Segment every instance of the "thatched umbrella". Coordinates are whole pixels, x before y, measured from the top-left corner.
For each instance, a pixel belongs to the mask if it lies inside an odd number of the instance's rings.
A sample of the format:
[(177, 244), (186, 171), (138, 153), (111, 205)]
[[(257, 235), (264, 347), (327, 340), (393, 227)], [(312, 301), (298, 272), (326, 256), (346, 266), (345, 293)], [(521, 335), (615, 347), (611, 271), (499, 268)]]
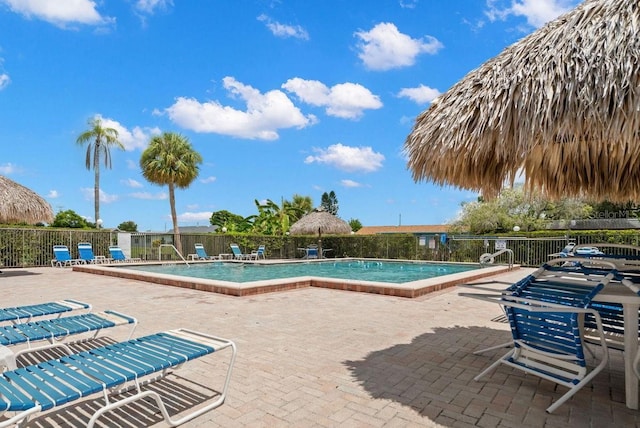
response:
[(321, 209), (317, 209), (303, 217), (291, 226), (289, 232), (293, 235), (302, 235), (331, 234), (350, 234), (352, 230), (348, 223), (327, 211)]
[(25, 223), (34, 224), (40, 222), (52, 222), (54, 218), (53, 210), (47, 201), (29, 189), (5, 177), (0, 176), (0, 223)]
[(293, 235), (318, 235), (318, 256), (323, 257), (322, 242), (322, 234), (350, 234), (352, 230), (349, 224), (336, 216), (321, 208), (318, 208), (303, 217), (291, 226), (289, 232)]
[(637, 0), (587, 0), (576, 8), (529, 35), (470, 73), (431, 104), (429, 109), (420, 114), (404, 146), (415, 181), (425, 180), (481, 191), (487, 198), (496, 195), (504, 185), (524, 173), (526, 191), (539, 190), (548, 197), (589, 196), (594, 200), (627, 201), (640, 199), (640, 6)]

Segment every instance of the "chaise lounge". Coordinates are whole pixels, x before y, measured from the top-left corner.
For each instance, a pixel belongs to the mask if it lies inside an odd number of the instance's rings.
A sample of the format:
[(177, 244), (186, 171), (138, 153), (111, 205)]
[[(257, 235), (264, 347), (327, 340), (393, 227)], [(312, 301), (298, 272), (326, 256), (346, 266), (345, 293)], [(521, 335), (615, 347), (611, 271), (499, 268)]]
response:
[[(229, 340), (186, 329), (177, 329), (109, 345), (18, 369), (0, 374), (0, 412), (14, 412), (0, 423), (0, 428), (19, 424), (26, 425), (30, 417), (37, 414), (94, 394), (103, 396), (104, 404), (96, 409), (86, 425), (92, 428), (100, 417), (106, 413), (131, 403), (150, 399), (154, 401), (168, 425), (177, 426), (214, 409), (223, 404), (226, 398), (236, 354), (235, 344)], [(227, 348), (232, 350), (223, 387), (219, 394), (210, 398), (211, 402), (177, 419), (172, 418), (161, 395), (154, 390), (141, 388), (146, 384), (168, 376), (170, 368), (176, 368), (190, 361)], [(116, 394), (132, 391), (119, 400), (115, 399)]]

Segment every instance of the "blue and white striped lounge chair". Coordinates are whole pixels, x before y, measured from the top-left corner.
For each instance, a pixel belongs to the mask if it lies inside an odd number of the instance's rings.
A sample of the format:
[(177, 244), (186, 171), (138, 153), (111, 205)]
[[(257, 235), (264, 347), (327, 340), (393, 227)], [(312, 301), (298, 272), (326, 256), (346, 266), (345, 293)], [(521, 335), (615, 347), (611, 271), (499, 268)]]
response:
[(253, 258), (253, 256), (249, 254), (243, 254), (241, 250), (237, 244), (232, 243), (230, 246), (231, 249), (235, 260), (248, 260)]
[(54, 259), (51, 260), (51, 267), (60, 267), (71, 266), (77, 264), (81, 264), (85, 262), (80, 259), (73, 259), (67, 246), (65, 245), (54, 245), (53, 247)]
[(265, 245), (259, 245), (258, 249), (256, 251), (252, 251), (251, 256), (253, 258), (256, 260), (261, 259), (259, 258), (265, 259)]
[[(95, 411), (86, 425), (91, 428), (103, 414), (137, 401), (153, 399), (168, 425), (177, 426), (218, 407), (223, 404), (226, 398), (236, 354), (235, 344), (228, 340), (185, 329), (178, 329), (113, 344), (14, 370), (0, 374), (0, 412), (9, 412), (8, 418), (0, 422), (0, 428), (17, 424), (26, 425), (30, 417), (94, 394), (101, 394), (105, 403)], [(154, 390), (142, 388), (146, 383), (167, 376), (170, 368), (175, 368), (195, 359), (209, 355), (226, 348), (232, 349), (224, 384), (219, 395), (212, 397), (210, 402), (177, 419), (172, 419), (160, 394)], [(117, 392), (132, 391), (123, 398), (116, 401)]]
[[(20, 355), (38, 350), (61, 347), (65, 349), (68, 354), (73, 353), (64, 341), (71, 337), (86, 333), (93, 333), (93, 335), (71, 343), (77, 343), (96, 338), (101, 331), (119, 326), (132, 325), (127, 340), (131, 337), (137, 325), (137, 319), (118, 312), (108, 310), (103, 312), (89, 313), (65, 317), (35, 321), (19, 324), (0, 326), (0, 345), (4, 347), (0, 353), (0, 365), (11, 370), (16, 368), (15, 360)], [(8, 347), (27, 343), (28, 347), (13, 354)], [(50, 344), (35, 348), (31, 345), (41, 341), (46, 341)]]
[(33, 318), (38, 317), (55, 315), (60, 316), (72, 311), (85, 310), (90, 311), (92, 308), (90, 304), (74, 300), (63, 300), (30, 305), (10, 307), (0, 308), (0, 323), (6, 322), (19, 323), (30, 322)]
[(77, 248), (78, 246), (78, 251), (80, 259), (84, 261), (84, 263), (102, 263), (107, 261), (106, 257), (101, 257), (95, 256), (92, 248), (92, 244), (87, 242), (78, 243)]
[(216, 256), (210, 256), (207, 254), (203, 244), (199, 243), (195, 243), (195, 248), (196, 254), (199, 260), (214, 260), (219, 258)]
[(125, 255), (124, 252), (121, 247), (117, 246), (110, 246), (109, 249), (112, 261), (117, 262), (139, 262), (142, 260), (139, 258), (130, 258)]
[[(607, 263), (609, 269), (583, 268), (545, 265), (499, 294), (473, 293), (460, 293), (460, 295), (498, 303), (505, 309), (511, 328), (513, 348), (474, 378), (478, 380), (501, 364), (516, 368), (569, 388), (567, 392), (546, 409), (550, 414), (572, 396), (606, 366), (608, 359), (608, 349), (599, 312), (589, 307), (592, 299), (606, 284), (619, 278), (619, 273)], [(598, 340), (603, 349), (601, 361), (589, 371), (586, 363), (582, 321), (584, 314), (592, 318), (596, 326)]]

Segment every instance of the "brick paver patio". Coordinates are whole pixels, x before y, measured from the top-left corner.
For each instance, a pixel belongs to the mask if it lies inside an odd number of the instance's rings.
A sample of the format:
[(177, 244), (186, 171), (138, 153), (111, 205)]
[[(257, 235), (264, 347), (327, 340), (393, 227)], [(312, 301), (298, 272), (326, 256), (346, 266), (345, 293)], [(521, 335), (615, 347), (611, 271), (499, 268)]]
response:
[[(0, 277), (3, 298), (1, 307), (70, 298), (92, 303), (95, 310), (113, 309), (136, 316), (140, 323), (135, 336), (183, 326), (233, 339), (239, 347), (228, 401), (223, 406), (188, 423), (185, 427), (390, 427), (473, 426), (494, 427), (639, 426), (640, 412), (624, 406), (624, 377), (621, 351), (611, 351), (611, 365), (551, 416), (543, 410), (565, 389), (503, 366), (478, 383), (471, 378), (498, 356), (501, 350), (474, 357), (473, 351), (509, 340), (509, 333), (498, 306), (459, 296), (457, 287), (413, 299), (316, 288), (309, 288), (244, 297), (235, 297), (53, 268), (6, 270)], [(208, 392), (197, 381), (221, 375), (223, 367), (197, 363), (151, 388), (164, 388), (172, 394), (172, 411), (187, 408)], [(45, 414), (31, 421), (30, 426), (83, 426), (101, 401), (97, 396)], [(104, 426), (165, 426), (152, 405), (139, 404), (118, 412), (104, 421)], [(523, 269), (493, 278), (510, 283), (531, 271)], [(115, 330), (108, 335), (115, 340), (123, 340)]]

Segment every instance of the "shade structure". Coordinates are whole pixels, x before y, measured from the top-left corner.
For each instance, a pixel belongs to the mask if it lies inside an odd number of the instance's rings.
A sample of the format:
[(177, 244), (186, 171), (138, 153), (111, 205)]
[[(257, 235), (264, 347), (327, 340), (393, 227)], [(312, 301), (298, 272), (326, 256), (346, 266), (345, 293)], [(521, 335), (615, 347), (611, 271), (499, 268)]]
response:
[(314, 210), (314, 211), (306, 215), (291, 226), (289, 232), (294, 235), (312, 235), (335, 234), (350, 234), (352, 230), (348, 223), (327, 211), (321, 210)]
[(587, 0), (574, 9), (517, 42), (467, 75), (432, 103), (430, 107), (419, 115), (404, 147), (414, 180), (423, 180), (481, 191), (485, 197), (495, 196), (506, 183), (512, 183), (520, 174), (524, 174), (525, 189), (530, 192), (536, 190), (553, 199), (570, 196), (618, 202), (640, 199), (640, 3), (636, 0)]
[(40, 222), (51, 223), (54, 218), (53, 210), (47, 201), (31, 190), (3, 176), (0, 176), (0, 223), (10, 224), (15, 223), (23, 223), (34, 224)]

